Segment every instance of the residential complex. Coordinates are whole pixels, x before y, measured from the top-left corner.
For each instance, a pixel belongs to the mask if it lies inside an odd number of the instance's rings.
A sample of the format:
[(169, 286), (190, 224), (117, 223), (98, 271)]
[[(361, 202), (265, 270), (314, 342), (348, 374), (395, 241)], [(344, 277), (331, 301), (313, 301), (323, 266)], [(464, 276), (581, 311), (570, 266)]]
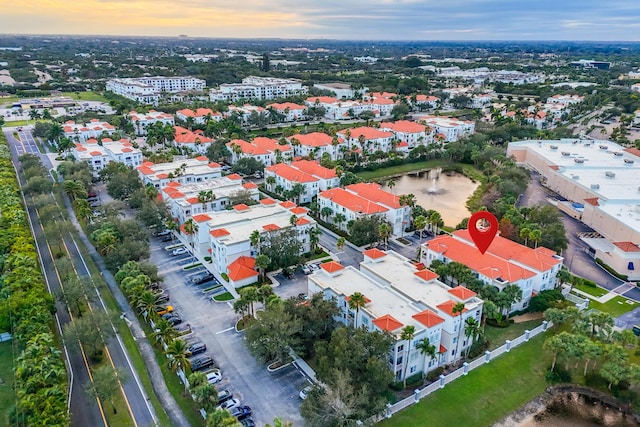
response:
[(306, 134), (296, 134), (286, 138), (293, 147), (296, 156), (306, 156), (321, 159), (326, 152), (332, 161), (343, 157), (343, 153), (347, 151), (348, 147), (343, 138), (333, 137), (327, 134), (319, 132), (314, 132)]
[(278, 78), (249, 76), (243, 79), (242, 83), (234, 84), (224, 84), (220, 85), (219, 89), (210, 89), (210, 101), (236, 101), (242, 99), (246, 100), (253, 99), (272, 99), (283, 98), (306, 94), (308, 89), (303, 86), (300, 81), (291, 79), (282, 79)]
[(453, 142), (463, 137), (474, 133), (475, 129), (475, 123), (468, 120), (461, 120), (454, 118), (441, 116), (423, 115), (417, 115), (415, 120), (419, 123), (422, 123), (434, 128), (436, 133), (435, 140), (441, 142)]
[[(391, 333), (396, 338), (390, 353), (389, 361), (396, 380), (432, 370), (439, 366), (455, 362), (472, 343), (472, 339), (465, 335), (464, 326), (468, 318), (473, 318), (479, 325), (481, 318), (483, 302), (474, 292), (460, 286), (452, 288), (438, 281), (438, 275), (431, 271), (420, 267), (393, 251), (384, 252), (377, 249), (364, 251), (364, 257), (359, 270), (352, 266), (343, 266), (337, 262), (321, 263), (321, 269), (308, 277), (308, 294), (322, 293), (325, 299), (335, 299), (340, 311), (337, 320), (346, 325), (352, 325), (374, 331), (383, 331)], [(420, 353), (416, 346), (425, 338), (436, 348), (437, 357), (431, 358)], [(357, 311), (349, 307), (349, 297), (357, 292), (364, 295), (366, 304)], [(413, 326), (415, 330), (411, 342), (402, 339), (400, 335), (404, 326)], [(454, 312), (453, 307), (459, 303), (465, 305), (461, 313)]]
[(532, 296), (544, 290), (554, 289), (557, 284), (557, 274), (561, 267), (563, 258), (558, 256), (555, 252), (543, 247), (533, 249), (499, 236), (495, 237), (488, 250), (484, 254), (480, 253), (470, 237), (468, 230), (459, 230), (450, 235), (441, 235), (423, 244), (420, 260), (427, 268), (436, 260), (447, 263), (452, 262), (463, 264), (470, 268), (485, 284), (494, 286), (501, 291), (508, 285), (517, 285), (522, 291), (522, 299), (513, 305), (508, 312), (526, 309)]
[(208, 160), (206, 156), (198, 156), (200, 157), (181, 160), (165, 163), (155, 163), (147, 161), (137, 167), (139, 174), (144, 185), (151, 185), (159, 189), (166, 187), (169, 183), (173, 181), (183, 185), (204, 182), (212, 179), (221, 177), (221, 166)]
[(569, 201), (558, 201), (557, 206), (566, 213), (578, 219), (599, 233), (602, 237), (583, 237), (582, 239), (589, 247), (590, 254), (594, 257), (598, 258), (621, 274), (627, 275), (630, 280), (640, 280), (640, 193), (640, 150), (633, 148), (625, 148), (611, 141), (565, 139), (552, 141), (522, 141), (509, 143), (507, 153), (518, 162), (541, 173), (543, 184)]
[(85, 161), (90, 165), (95, 176), (108, 164), (112, 162), (116, 162), (133, 167), (141, 166), (143, 159), (141, 151), (133, 146), (129, 140), (125, 139), (114, 141), (109, 138), (103, 138), (100, 144), (97, 139), (91, 139), (81, 142), (77, 142), (72, 150), (72, 155), (79, 161)]
[(66, 121), (63, 126), (64, 137), (70, 138), (73, 141), (82, 143), (90, 139), (97, 139), (106, 136), (111, 136), (116, 130), (114, 126), (107, 122), (101, 121), (98, 119), (92, 119), (88, 122), (84, 123), (76, 123), (73, 121)]
[(107, 81), (106, 86), (106, 90), (144, 104), (149, 104), (153, 105), (157, 104), (163, 94), (168, 93), (176, 93), (188, 91), (204, 91), (207, 81), (188, 76), (186, 77), (172, 77), (156, 76), (154, 77), (128, 78), (118, 78)]
[(280, 143), (273, 139), (265, 137), (258, 137), (249, 142), (238, 139), (233, 140), (226, 144), (227, 147), (231, 153), (231, 163), (235, 164), (239, 160), (243, 158), (253, 158), (268, 167), (276, 162), (289, 161), (294, 157), (293, 151), (290, 145)]
[(318, 89), (330, 91), (334, 93), (337, 98), (342, 99), (351, 99), (355, 98), (356, 92), (365, 93), (368, 91), (368, 88), (364, 87), (358, 90), (352, 88), (352, 85), (345, 83), (334, 82), (336, 83), (317, 83), (313, 86)]
[(186, 148), (195, 153), (205, 154), (209, 145), (214, 142), (213, 138), (206, 137), (201, 130), (192, 131), (180, 126), (174, 126), (174, 143), (177, 147)]
[(216, 112), (208, 108), (198, 108), (194, 110), (188, 109), (181, 109), (176, 112), (176, 117), (184, 122), (187, 122), (193, 119), (193, 123), (198, 125), (202, 125), (206, 124), (209, 120), (218, 121), (222, 120), (223, 116), (220, 112)]
[(329, 169), (322, 166), (317, 161), (301, 160), (295, 161), (290, 164), (280, 163), (270, 166), (265, 169), (265, 181), (267, 189), (272, 192), (277, 192), (277, 188), (281, 190), (280, 192), (291, 191), (297, 185), (301, 185), (304, 191), (297, 197), (299, 203), (310, 203), (320, 192), (339, 186), (339, 178), (333, 169)]
[(380, 185), (375, 183), (360, 183), (346, 186), (345, 188), (335, 188), (319, 193), (318, 202), (321, 213), (323, 208), (331, 209), (331, 215), (324, 216), (326, 221), (347, 232), (350, 221), (373, 215), (378, 215), (385, 218), (392, 228), (392, 234), (396, 236), (402, 236), (406, 227), (410, 225), (411, 207), (400, 205), (400, 198), (387, 191), (382, 190)]
[(272, 109), (282, 114), (285, 122), (288, 122), (305, 119), (306, 115), (306, 106), (293, 103), (289, 102), (283, 103), (275, 103), (267, 105), (267, 109)]
[(126, 117), (129, 119), (134, 128), (136, 135), (143, 136), (147, 134), (147, 128), (157, 123), (168, 124), (172, 126), (175, 124), (173, 115), (159, 111), (151, 110), (146, 113), (138, 113), (134, 111), (129, 112)]
[(380, 130), (392, 132), (397, 140), (402, 142), (406, 142), (409, 148), (413, 148), (419, 145), (428, 145), (434, 142), (435, 129), (419, 123), (403, 120), (399, 121), (393, 122), (382, 122), (380, 125)]
[(310, 107), (321, 107), (325, 109), (325, 113), (324, 118), (332, 120), (344, 120), (351, 119), (367, 111), (373, 113), (374, 117), (386, 116), (390, 115), (395, 103), (392, 99), (383, 97), (372, 97), (361, 101), (357, 100), (340, 99), (326, 96), (310, 97), (305, 100), (305, 104)]

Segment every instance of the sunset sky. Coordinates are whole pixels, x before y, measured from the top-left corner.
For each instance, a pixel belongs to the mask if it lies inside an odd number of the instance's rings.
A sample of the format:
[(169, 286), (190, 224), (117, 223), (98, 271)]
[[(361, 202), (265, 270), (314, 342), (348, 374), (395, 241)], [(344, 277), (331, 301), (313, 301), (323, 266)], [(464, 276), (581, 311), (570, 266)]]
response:
[(403, 40), (604, 40), (640, 40), (640, 0), (543, 0), (531, 1), (509, 0), (272, 0), (65, 0), (31, 0), (20, 2), (13, 0), (0, 0), (0, 33), (45, 34), (75, 34), (173, 36), (184, 34), (195, 37), (222, 37), (309, 38)]

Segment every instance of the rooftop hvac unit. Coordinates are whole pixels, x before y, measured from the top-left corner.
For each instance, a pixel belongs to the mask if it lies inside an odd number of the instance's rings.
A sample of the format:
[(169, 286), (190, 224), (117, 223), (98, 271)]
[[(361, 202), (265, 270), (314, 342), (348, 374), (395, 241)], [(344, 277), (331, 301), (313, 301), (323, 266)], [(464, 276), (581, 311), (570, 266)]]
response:
[(579, 179), (579, 176), (577, 175), (572, 175), (572, 179), (577, 180)]
[(584, 159), (576, 158), (575, 157), (574, 162), (580, 164), (584, 163)]
[(600, 188), (600, 185), (598, 184), (592, 184), (591, 183), (590, 188), (596, 190)]
[(551, 145), (550, 148), (552, 150), (557, 150), (558, 148), (558, 146), (556, 145)]
[(634, 160), (632, 159), (625, 158), (624, 161), (625, 164), (629, 164), (629, 165), (634, 163)]
[(607, 150), (608, 148), (608, 146), (604, 145), (599, 145), (599, 148), (603, 150)]
[(615, 178), (615, 173), (608, 171), (604, 173), (607, 178)]
[(564, 157), (568, 157), (570, 156), (570, 152), (563, 152), (565, 151), (561, 152), (561, 155)]
[(615, 156), (619, 157), (623, 155), (623, 153), (619, 152), (613, 152), (614, 156)]

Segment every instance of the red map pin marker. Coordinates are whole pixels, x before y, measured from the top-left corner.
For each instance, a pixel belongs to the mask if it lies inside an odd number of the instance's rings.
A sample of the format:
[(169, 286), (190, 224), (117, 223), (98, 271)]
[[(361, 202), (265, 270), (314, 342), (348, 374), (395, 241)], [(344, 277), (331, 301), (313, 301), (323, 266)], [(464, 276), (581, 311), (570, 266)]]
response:
[[(493, 214), (487, 211), (478, 211), (471, 216), (468, 222), (468, 230), (471, 237), (480, 252), (484, 254), (494, 239), (498, 231), (498, 220)], [(478, 222), (481, 220), (488, 222), (488, 226), (482, 227), (478, 227)]]

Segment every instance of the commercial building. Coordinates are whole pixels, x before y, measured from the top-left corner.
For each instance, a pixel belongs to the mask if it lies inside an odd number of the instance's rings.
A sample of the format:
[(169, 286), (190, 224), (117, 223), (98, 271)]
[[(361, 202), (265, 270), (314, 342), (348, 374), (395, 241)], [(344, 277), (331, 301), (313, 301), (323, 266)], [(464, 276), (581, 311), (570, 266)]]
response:
[[(414, 264), (409, 260), (392, 251), (385, 252), (377, 249), (364, 251), (364, 258), (359, 270), (352, 266), (344, 266), (334, 261), (322, 264), (320, 270), (308, 276), (308, 294), (322, 293), (324, 299), (334, 299), (341, 313), (335, 318), (343, 324), (364, 328), (370, 331), (383, 331), (391, 333), (395, 340), (390, 352), (389, 361), (396, 380), (433, 370), (439, 366), (457, 361), (468, 347), (472, 345), (473, 339), (465, 334), (464, 327), (469, 318), (480, 324), (483, 302), (474, 292), (460, 286), (452, 288), (439, 281), (437, 274)], [(436, 357), (432, 358), (419, 352), (417, 345), (425, 339), (436, 348)], [(365, 297), (365, 305), (357, 310), (349, 308), (349, 299), (356, 291)], [(401, 338), (402, 329), (411, 325), (414, 329), (413, 338), (410, 342)], [(463, 304), (463, 309), (459, 314), (452, 309), (458, 304)]]
[(168, 124), (172, 126), (175, 124), (173, 115), (159, 111), (151, 110), (146, 113), (137, 113), (136, 111), (132, 111), (127, 114), (127, 117), (134, 127), (136, 135), (143, 136), (147, 134), (147, 128), (157, 123)]
[(125, 139), (114, 141), (110, 138), (103, 138), (100, 144), (96, 139), (91, 138), (83, 142), (76, 142), (71, 154), (79, 161), (85, 161), (90, 165), (95, 176), (108, 164), (112, 162), (122, 163), (127, 166), (136, 167), (141, 166), (143, 159), (141, 151), (133, 146), (129, 140)]
[(205, 182), (212, 179), (221, 177), (222, 173), (221, 167), (219, 164), (209, 161), (206, 156), (199, 156), (199, 157), (164, 163), (145, 162), (137, 167), (139, 174), (144, 185), (152, 185), (161, 190), (173, 181), (183, 185)]
[(130, 78), (120, 78), (108, 80), (106, 84), (106, 90), (144, 104), (156, 105), (163, 94), (168, 93), (176, 93), (188, 91), (203, 91), (206, 85), (206, 81), (189, 76), (183, 77), (175, 77), (156, 76), (152, 77)]
[(265, 180), (266, 186), (269, 191), (274, 192), (279, 188), (283, 192), (290, 191), (299, 184), (305, 189), (297, 198), (299, 203), (310, 203), (320, 192), (339, 186), (339, 179), (334, 170), (323, 167), (316, 161), (301, 160), (295, 161), (290, 164), (280, 163), (270, 166), (265, 169)]
[(65, 107), (63, 108), (71, 107), (75, 106), (78, 102), (73, 99), (66, 96), (60, 96), (58, 97), (53, 97), (33, 98), (21, 99), (18, 101), (22, 109), (37, 109), (60, 108)]
[(580, 220), (601, 235), (601, 237), (583, 237), (583, 241), (589, 245), (590, 254), (613, 268), (619, 273), (628, 276), (630, 280), (640, 280), (640, 252), (637, 248), (640, 240), (640, 150), (633, 148), (625, 148), (611, 141), (565, 139), (550, 141), (522, 141), (509, 143), (507, 154), (515, 158), (517, 162), (537, 171), (541, 174), (543, 184), (569, 201), (557, 201), (557, 207), (571, 216)]
[(66, 121), (63, 126), (64, 137), (70, 138), (73, 141), (82, 143), (89, 139), (99, 139), (99, 138), (111, 136), (116, 130), (114, 126), (107, 122), (102, 121), (98, 119), (92, 119), (88, 122), (82, 123), (76, 123), (73, 121)]
[(400, 198), (389, 192), (382, 190), (380, 185), (375, 183), (360, 183), (346, 186), (345, 188), (335, 188), (322, 192), (318, 196), (318, 202), (321, 213), (323, 208), (329, 208), (332, 214), (324, 217), (324, 220), (347, 232), (349, 222), (365, 217), (375, 215), (383, 217), (391, 226), (393, 236), (403, 236), (405, 228), (410, 224), (411, 207), (400, 205)]
[(282, 79), (278, 78), (249, 76), (243, 79), (242, 83), (232, 84), (224, 84), (220, 85), (219, 89), (210, 89), (210, 101), (236, 101), (242, 99), (246, 100), (255, 99), (275, 99), (307, 94), (307, 88), (303, 86), (300, 81), (291, 79)]
[(579, 68), (602, 69), (606, 70), (610, 68), (611, 62), (600, 61), (596, 61), (591, 59), (586, 60), (582, 59), (580, 60), (571, 62), (572, 65)]

